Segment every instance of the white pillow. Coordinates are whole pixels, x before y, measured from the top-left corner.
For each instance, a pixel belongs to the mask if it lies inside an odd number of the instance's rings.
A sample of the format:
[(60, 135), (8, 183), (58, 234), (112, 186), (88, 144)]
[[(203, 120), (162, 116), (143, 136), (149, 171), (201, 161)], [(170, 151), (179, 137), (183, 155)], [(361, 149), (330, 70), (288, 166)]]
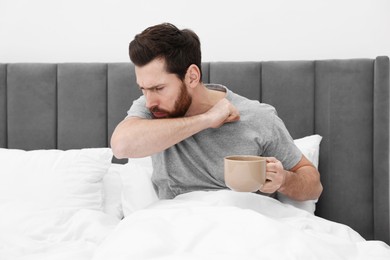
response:
[(113, 216), (119, 219), (123, 219), (123, 215), (122, 204), (121, 199), (123, 186), (121, 177), (120, 173), (124, 165), (120, 164), (112, 163), (108, 170), (107, 174), (104, 175), (103, 180), (103, 212)]
[(153, 170), (152, 162), (151, 157), (147, 157), (143, 158), (130, 158), (128, 162), (122, 168), (120, 174), (123, 184), (122, 199), (122, 203), (123, 213), (125, 217), (134, 212), (143, 208), (153, 203), (158, 200), (158, 198), (152, 184), (151, 178)]
[(299, 139), (295, 139), (294, 142), (296, 145), (301, 151), (308, 159), (308, 160), (312, 162), (315, 167), (318, 168), (319, 160), (319, 153), (320, 145), (322, 138), (322, 136), (315, 134), (316, 135), (307, 136)]
[(16, 208), (27, 211), (36, 210), (88, 209), (97, 210), (102, 210), (102, 178), (107, 171), (111, 163), (112, 155), (111, 149), (107, 148), (95, 148), (63, 151), (61, 150), (40, 150), (28, 151), (13, 149), (6, 149), (0, 148), (0, 206), (7, 207)]
[[(315, 167), (318, 168), (320, 143), (323, 137), (317, 134), (315, 135), (307, 136), (299, 139), (295, 139), (294, 142), (308, 160), (312, 162)], [(310, 213), (314, 214), (317, 200), (297, 201), (290, 198), (278, 192), (277, 196), (279, 201), (296, 207), (307, 211)]]
[(0, 259), (46, 258), (51, 259), (64, 254), (65, 251), (73, 255), (76, 248), (85, 255), (90, 255), (89, 251), (93, 250), (119, 221), (109, 215), (102, 212), (102, 179), (111, 164), (112, 156), (111, 149), (107, 148), (86, 149), (62, 151), (60, 150), (43, 150), (27, 151), (11, 149), (0, 149)]

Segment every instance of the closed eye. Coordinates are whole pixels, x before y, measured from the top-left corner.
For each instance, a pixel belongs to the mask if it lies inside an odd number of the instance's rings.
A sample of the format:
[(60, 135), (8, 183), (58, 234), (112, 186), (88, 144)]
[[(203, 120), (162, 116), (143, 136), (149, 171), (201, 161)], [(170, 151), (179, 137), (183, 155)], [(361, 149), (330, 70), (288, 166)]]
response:
[(166, 86), (164, 85), (159, 85), (155, 86), (147, 88), (141, 87), (139, 85), (139, 89), (144, 93), (145, 93), (145, 91), (155, 92), (159, 92), (163, 90)]

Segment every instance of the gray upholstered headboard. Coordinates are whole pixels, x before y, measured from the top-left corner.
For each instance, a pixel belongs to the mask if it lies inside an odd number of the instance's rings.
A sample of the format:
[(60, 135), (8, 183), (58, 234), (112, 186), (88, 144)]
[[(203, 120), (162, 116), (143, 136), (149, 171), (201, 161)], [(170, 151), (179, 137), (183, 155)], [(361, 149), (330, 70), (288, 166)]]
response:
[[(231, 62), (212, 62), (203, 64), (203, 81), (226, 84), (232, 90), (247, 97), (274, 105), (295, 139), (315, 133), (323, 136), (320, 155), (320, 169), (324, 192), (318, 204), (316, 214), (322, 217), (349, 225), (368, 239), (379, 239), (390, 243), (389, 167), (389, 57), (379, 57), (375, 59), (325, 60), (307, 61)], [(133, 100), (141, 94), (136, 86), (133, 66), (129, 63), (66, 63), (58, 64), (36, 63), (16, 63), (12, 64), (0, 64), (0, 147), (28, 149), (64, 149), (90, 147), (108, 147), (111, 134), (117, 123), (124, 118)]]

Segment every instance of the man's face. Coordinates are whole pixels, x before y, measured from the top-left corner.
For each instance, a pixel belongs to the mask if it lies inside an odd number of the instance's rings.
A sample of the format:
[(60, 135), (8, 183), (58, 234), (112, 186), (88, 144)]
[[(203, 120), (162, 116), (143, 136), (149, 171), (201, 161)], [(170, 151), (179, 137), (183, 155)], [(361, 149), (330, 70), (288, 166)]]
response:
[(156, 59), (142, 67), (136, 66), (135, 71), (138, 84), (146, 99), (146, 106), (151, 112), (154, 118), (166, 118), (183, 117), (186, 113), (191, 104), (192, 99), (184, 82), (179, 79), (175, 74), (166, 73), (164, 60), (160, 59)]

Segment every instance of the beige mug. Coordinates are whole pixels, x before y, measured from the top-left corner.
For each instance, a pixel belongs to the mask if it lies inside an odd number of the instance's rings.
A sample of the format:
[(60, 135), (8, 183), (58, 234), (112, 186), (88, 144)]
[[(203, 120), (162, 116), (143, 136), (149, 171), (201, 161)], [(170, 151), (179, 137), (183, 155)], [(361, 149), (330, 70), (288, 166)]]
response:
[(232, 156), (228, 156), (224, 158), (224, 174), (226, 186), (235, 191), (244, 192), (255, 192), (259, 190), (266, 181), (266, 160), (264, 157), (249, 155), (234, 155)]

